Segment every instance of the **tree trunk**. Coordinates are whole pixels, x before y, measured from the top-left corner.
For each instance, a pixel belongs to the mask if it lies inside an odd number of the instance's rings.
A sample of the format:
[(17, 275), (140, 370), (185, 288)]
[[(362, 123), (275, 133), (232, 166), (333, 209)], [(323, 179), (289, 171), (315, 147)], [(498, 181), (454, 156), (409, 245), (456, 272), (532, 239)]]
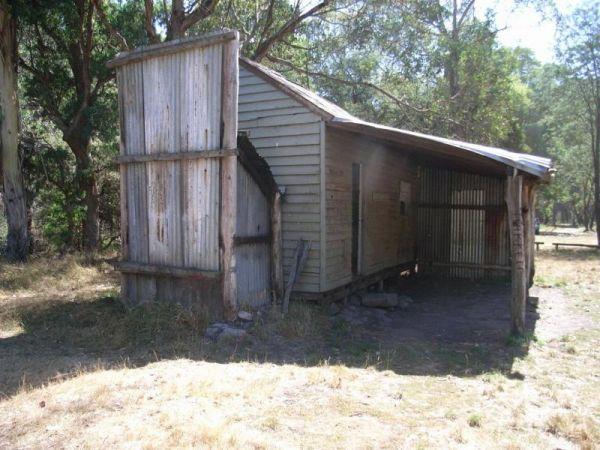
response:
[(444, 69), (444, 74), (448, 87), (450, 115), (456, 119), (458, 119), (458, 123), (451, 124), (451, 134), (455, 137), (462, 138), (466, 138), (465, 128), (462, 124), (462, 117), (460, 113), (461, 108), (459, 103), (460, 101), (459, 97), (460, 87), (459, 72), (460, 54), (459, 50), (460, 40), (460, 32), (458, 20), (459, 12), (459, 8), (456, 0), (453, 1), (452, 18), (452, 29), (447, 33), (447, 37), (449, 48), (448, 56), (446, 58)]
[(600, 111), (598, 111), (596, 115), (596, 129), (595, 134), (592, 138), (592, 144), (593, 148), (592, 151), (594, 175), (594, 213), (596, 225), (597, 244), (600, 245)]
[(85, 217), (83, 223), (83, 250), (87, 253), (92, 253), (98, 250), (99, 242), (99, 203), (96, 178), (89, 152), (89, 139), (82, 137), (85, 134), (83, 130), (77, 130), (73, 132), (73, 137), (65, 137), (65, 141), (67, 142), (76, 158), (76, 176), (78, 187), (84, 194), (82, 205), (85, 209)]
[(186, 16), (184, 6), (182, 0), (173, 0), (172, 5), (171, 12), (171, 16), (167, 32), (166, 40), (171, 40), (181, 38), (185, 36), (184, 20)]
[(27, 209), (18, 150), (19, 122), (19, 116), (16, 71), (16, 53), (17, 49), (16, 34), (16, 20), (10, 13), (6, 1), (0, 0), (0, 69), (2, 73), (0, 79), (0, 149), (2, 156), (2, 173), (4, 192), (4, 203), (8, 226), (7, 244), (6, 255), (10, 260), (25, 261), (29, 248), (29, 238), (27, 224)]

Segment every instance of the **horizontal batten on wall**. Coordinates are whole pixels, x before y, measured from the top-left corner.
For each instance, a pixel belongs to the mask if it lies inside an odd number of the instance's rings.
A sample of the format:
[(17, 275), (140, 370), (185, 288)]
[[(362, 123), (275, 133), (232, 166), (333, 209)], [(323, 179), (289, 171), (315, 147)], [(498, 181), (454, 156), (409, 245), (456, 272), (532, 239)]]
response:
[(116, 161), (120, 164), (157, 161), (164, 161), (187, 160), (206, 158), (217, 158), (221, 157), (234, 156), (238, 154), (238, 149), (219, 149), (217, 150), (207, 150), (178, 152), (164, 152), (148, 154), (136, 154), (117, 156)]
[(163, 275), (181, 278), (209, 278), (213, 279), (221, 277), (221, 272), (217, 271), (211, 271), (178, 267), (161, 265), (144, 264), (135, 262), (122, 261), (115, 263), (115, 268), (123, 273), (143, 274), (154, 275)]

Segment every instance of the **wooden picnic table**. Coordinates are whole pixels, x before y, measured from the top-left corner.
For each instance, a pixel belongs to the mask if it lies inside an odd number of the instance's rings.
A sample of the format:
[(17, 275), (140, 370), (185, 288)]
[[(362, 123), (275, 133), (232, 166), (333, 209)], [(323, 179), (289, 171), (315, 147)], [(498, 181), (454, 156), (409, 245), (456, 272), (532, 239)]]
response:
[(553, 243), (555, 250), (559, 250), (559, 246), (570, 247), (580, 247), (596, 249), (600, 249), (600, 246), (592, 244), (569, 243), (568, 243)]

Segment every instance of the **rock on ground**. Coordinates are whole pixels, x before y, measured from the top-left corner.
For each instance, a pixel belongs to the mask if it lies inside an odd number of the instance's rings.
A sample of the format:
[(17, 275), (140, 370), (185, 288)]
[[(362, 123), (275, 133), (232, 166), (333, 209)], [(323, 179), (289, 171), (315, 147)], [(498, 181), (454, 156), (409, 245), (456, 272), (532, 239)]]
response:
[(251, 312), (245, 311), (240, 311), (238, 314), (238, 318), (243, 321), (247, 321), (248, 322), (253, 320), (253, 315)]
[(408, 296), (404, 295), (399, 295), (398, 298), (398, 304), (399, 308), (403, 310), (407, 309), (414, 303), (413, 299)]
[(246, 336), (247, 332), (246, 330), (239, 328), (233, 326), (225, 323), (215, 323), (208, 326), (205, 332), (205, 337), (217, 341), (223, 339), (234, 339), (239, 340)]
[(365, 306), (379, 308), (393, 308), (398, 306), (398, 295), (395, 293), (369, 292), (362, 295), (362, 305)]

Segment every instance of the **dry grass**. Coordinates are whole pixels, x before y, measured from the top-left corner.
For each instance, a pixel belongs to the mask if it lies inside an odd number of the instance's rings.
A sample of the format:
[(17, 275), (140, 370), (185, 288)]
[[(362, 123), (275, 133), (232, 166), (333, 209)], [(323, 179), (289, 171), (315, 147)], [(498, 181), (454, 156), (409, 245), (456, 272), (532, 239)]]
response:
[(111, 266), (106, 263), (86, 264), (83, 258), (77, 255), (67, 255), (62, 257), (50, 258), (36, 258), (26, 264), (2, 264), (0, 274), (0, 298), (5, 298), (25, 297), (33, 294), (37, 296), (44, 295), (62, 295), (76, 291), (94, 291), (115, 289), (116, 277), (106, 276), (112, 273)]
[(498, 355), (481, 345), (468, 351), (448, 344), (414, 341), (383, 349), (358, 339), (353, 328), (329, 317), (321, 307), (292, 303), (292, 314), (284, 319), (275, 310), (260, 320), (244, 342), (215, 345), (201, 340), (205, 320), (174, 307), (156, 306), (125, 311), (116, 300), (116, 281), (104, 264), (87, 266), (75, 257), (55, 261), (39, 260), (25, 267), (0, 264), (0, 392), (0, 448), (96, 447), (141, 448), (190, 447), (217, 448), (463, 448), (594, 448), (600, 438), (599, 380), (597, 375), (600, 359), (600, 281), (597, 276), (599, 257), (591, 253), (541, 251), (538, 260), (538, 281), (549, 288), (538, 288), (540, 317), (536, 325), (537, 342), (531, 342), (527, 354), (514, 353), (508, 370), (488, 362)]
[(547, 422), (547, 431), (555, 435), (562, 436), (577, 444), (582, 449), (593, 449), (600, 441), (600, 431), (597, 426), (590, 418), (584, 418), (571, 414), (557, 414), (550, 417)]

